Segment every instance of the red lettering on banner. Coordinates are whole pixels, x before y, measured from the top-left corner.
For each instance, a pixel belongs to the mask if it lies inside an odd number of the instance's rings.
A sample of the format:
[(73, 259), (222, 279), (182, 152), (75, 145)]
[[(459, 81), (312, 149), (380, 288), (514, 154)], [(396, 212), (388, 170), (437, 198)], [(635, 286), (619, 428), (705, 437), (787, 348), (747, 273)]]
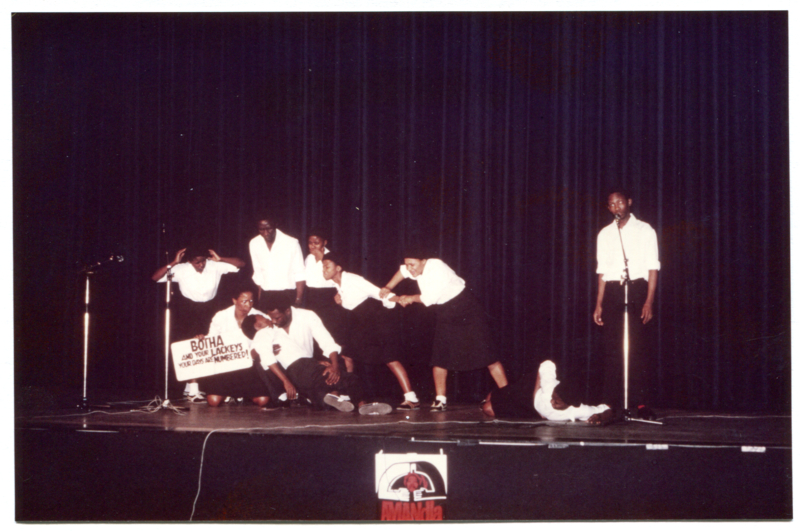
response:
[(382, 502), (381, 517), (381, 521), (422, 521), (443, 520), (443, 508), (430, 500), (424, 503), (422, 502), (411, 503), (384, 501)]

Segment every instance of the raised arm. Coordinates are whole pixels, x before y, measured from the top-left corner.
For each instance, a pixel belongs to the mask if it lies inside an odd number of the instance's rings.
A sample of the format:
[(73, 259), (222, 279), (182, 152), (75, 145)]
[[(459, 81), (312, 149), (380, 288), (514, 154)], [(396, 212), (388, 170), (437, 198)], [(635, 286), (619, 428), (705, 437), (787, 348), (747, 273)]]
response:
[(245, 263), (244, 261), (238, 258), (234, 257), (221, 257), (213, 250), (209, 248), (209, 252), (212, 260), (216, 262), (224, 262), (232, 265), (238, 268), (244, 267)]
[(175, 266), (181, 261), (186, 250), (186, 247), (178, 251), (173, 261), (165, 265), (160, 268), (151, 276), (154, 281), (159, 281), (167, 272), (170, 268)]

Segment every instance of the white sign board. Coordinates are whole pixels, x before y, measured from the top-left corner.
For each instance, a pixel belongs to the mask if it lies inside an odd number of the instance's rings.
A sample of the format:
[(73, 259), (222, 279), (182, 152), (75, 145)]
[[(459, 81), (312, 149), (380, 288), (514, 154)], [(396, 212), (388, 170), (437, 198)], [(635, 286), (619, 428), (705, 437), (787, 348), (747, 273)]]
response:
[(242, 341), (241, 335), (232, 335), (228, 337), (224, 335), (218, 335), (214, 337), (207, 337), (201, 340), (195, 339), (186, 340), (172, 343), (171, 348), (172, 358), (176, 375), (178, 382), (252, 367), (253, 362), (248, 343)]

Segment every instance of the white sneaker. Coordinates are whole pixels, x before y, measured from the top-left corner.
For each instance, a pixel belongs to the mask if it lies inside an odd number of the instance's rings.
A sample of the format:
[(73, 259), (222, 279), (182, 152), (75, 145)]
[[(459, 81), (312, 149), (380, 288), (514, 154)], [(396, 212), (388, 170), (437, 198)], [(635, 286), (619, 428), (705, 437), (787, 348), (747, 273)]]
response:
[(355, 407), (350, 401), (342, 400), (337, 396), (331, 394), (327, 394), (324, 399), (324, 403), (342, 412), (349, 412), (353, 411)]
[(364, 415), (385, 415), (391, 413), (392, 407), (385, 403), (381, 403), (377, 402), (375, 403), (370, 403), (362, 405), (359, 409), (359, 414)]

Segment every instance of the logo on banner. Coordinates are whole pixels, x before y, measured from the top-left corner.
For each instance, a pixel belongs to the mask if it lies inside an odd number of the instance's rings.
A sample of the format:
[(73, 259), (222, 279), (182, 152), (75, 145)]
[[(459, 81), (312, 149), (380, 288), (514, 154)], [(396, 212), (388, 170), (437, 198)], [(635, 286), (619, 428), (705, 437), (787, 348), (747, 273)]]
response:
[(239, 336), (228, 338), (226, 334), (202, 338), (186, 340), (172, 343), (171, 348), (173, 363), (177, 380), (183, 381), (252, 367), (253, 361), (249, 351), (249, 342), (243, 342)]
[(381, 452), (376, 455), (376, 491), (379, 499), (380, 521), (429, 521), (444, 520), (444, 505), (447, 494), (447, 457), (443, 454), (420, 455), (416, 453), (402, 454), (385, 454)]

